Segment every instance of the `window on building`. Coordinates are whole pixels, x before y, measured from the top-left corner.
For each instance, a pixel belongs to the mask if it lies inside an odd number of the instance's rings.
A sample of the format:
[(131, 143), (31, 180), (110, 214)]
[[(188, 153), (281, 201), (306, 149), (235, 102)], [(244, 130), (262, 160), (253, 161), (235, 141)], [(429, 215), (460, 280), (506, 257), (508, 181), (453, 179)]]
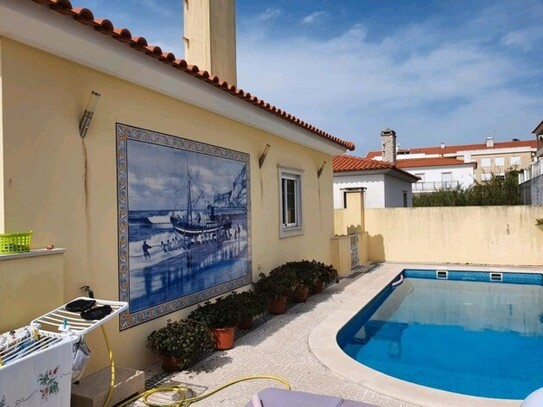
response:
[(482, 158), (481, 161), (481, 166), (484, 167), (490, 167), (491, 165), (491, 159), (489, 158)]
[(510, 158), (510, 166), (520, 166), (521, 162), (521, 160), (519, 156), (514, 156)]
[(495, 158), (495, 166), (499, 167), (503, 167), (505, 165), (505, 161), (504, 157), (499, 157)]
[(414, 175), (420, 178), (421, 179), (417, 182), (424, 182), (425, 178), (425, 173), (415, 173)]
[(403, 207), (408, 207), (408, 195), (407, 191), (404, 190), (403, 193)]
[(482, 173), (481, 176), (481, 181), (490, 181), (491, 179), (491, 174), (489, 173)]
[(302, 205), (301, 182), (301, 172), (290, 170), (280, 170), (280, 217), (281, 221), (280, 234), (281, 237), (286, 237), (301, 234), (302, 232), (302, 220), (301, 211)]

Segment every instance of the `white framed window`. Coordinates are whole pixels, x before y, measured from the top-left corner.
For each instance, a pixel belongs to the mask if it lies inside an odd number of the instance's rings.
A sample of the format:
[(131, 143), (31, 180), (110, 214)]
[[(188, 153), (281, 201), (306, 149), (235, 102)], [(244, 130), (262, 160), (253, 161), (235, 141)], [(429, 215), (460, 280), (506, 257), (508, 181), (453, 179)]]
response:
[(279, 181), (280, 213), (280, 237), (288, 237), (303, 234), (302, 211), (302, 171), (284, 168), (279, 168)]
[(505, 161), (504, 157), (496, 157), (495, 160), (495, 166), (499, 167), (503, 167), (505, 165)]
[(481, 176), (481, 181), (490, 181), (491, 179), (491, 174), (489, 173), (482, 173)]
[(510, 158), (510, 166), (520, 166), (521, 162), (521, 158), (518, 156), (514, 156)]
[(481, 161), (481, 166), (484, 167), (490, 167), (491, 165), (491, 159), (489, 158), (482, 158)]

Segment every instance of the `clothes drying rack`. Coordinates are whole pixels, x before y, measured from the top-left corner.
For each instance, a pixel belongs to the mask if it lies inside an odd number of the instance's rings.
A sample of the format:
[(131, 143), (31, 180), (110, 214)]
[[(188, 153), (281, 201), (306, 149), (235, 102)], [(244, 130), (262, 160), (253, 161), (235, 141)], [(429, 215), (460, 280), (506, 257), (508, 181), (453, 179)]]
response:
[(73, 343), (79, 341), (80, 337), (85, 335), (107, 322), (129, 307), (127, 302), (110, 301), (85, 297), (79, 297), (74, 300), (96, 300), (96, 306), (101, 306), (108, 305), (112, 307), (112, 312), (100, 320), (86, 320), (80, 317), (80, 313), (72, 312), (66, 310), (67, 303), (31, 321), (28, 327), (29, 335), (20, 341), (15, 342), (0, 350), (0, 360), (4, 366), (22, 358), (31, 357), (38, 352), (45, 351), (52, 346), (68, 339)]
[[(73, 374), (77, 371), (75, 363), (76, 350), (80, 344), (82, 337), (115, 317), (129, 307), (127, 302), (110, 301), (85, 297), (80, 297), (73, 300), (95, 300), (95, 307), (108, 305), (112, 308), (110, 313), (101, 319), (97, 320), (86, 320), (81, 317), (80, 313), (67, 311), (66, 306), (69, 302), (39, 317), (32, 320), (28, 326), (20, 328), (3, 335), (5, 339), (0, 348), (0, 390), (4, 390), (3, 395), (0, 394), (0, 404), (4, 403), (3, 398), (18, 395), (12, 392), (17, 390), (22, 392), (24, 396), (28, 396), (28, 402), (30, 406), (42, 406), (44, 401), (33, 392), (32, 379), (28, 379), (29, 390), (13, 389), (12, 381), (14, 376), (22, 377), (21, 372), (28, 370), (38, 370), (47, 366), (41, 366), (42, 360), (46, 357), (50, 359), (52, 355), (63, 355), (64, 368), (68, 370), (71, 380), (66, 377), (66, 370), (63, 370), (63, 376), (68, 382), (61, 385), (62, 397), (56, 400), (62, 400), (62, 403), (56, 405), (69, 406), (71, 393), (70, 383), (74, 380)], [(85, 369), (83, 364), (80, 373)], [(9, 388), (10, 394), (5, 393)], [(35, 367), (28, 368), (29, 364)], [(48, 374), (56, 373), (56, 370)]]
[(74, 342), (78, 340), (80, 336), (83, 336), (107, 322), (128, 308), (128, 302), (109, 301), (86, 297), (80, 297), (70, 301), (81, 300), (92, 300), (96, 301), (95, 306), (103, 306), (108, 305), (112, 307), (112, 312), (100, 320), (86, 320), (81, 317), (80, 313), (67, 311), (66, 308), (67, 303), (33, 320), (30, 325), (37, 326), (40, 334), (47, 337), (64, 337), (69, 336)]

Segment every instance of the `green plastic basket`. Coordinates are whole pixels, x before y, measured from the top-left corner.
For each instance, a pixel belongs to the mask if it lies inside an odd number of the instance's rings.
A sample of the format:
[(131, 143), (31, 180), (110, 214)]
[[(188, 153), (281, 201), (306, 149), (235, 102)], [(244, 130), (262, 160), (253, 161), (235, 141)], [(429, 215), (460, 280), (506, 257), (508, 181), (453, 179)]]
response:
[(0, 254), (5, 254), (26, 252), (30, 251), (30, 247), (32, 232), (28, 232), (26, 233), (18, 233), (0, 234)]

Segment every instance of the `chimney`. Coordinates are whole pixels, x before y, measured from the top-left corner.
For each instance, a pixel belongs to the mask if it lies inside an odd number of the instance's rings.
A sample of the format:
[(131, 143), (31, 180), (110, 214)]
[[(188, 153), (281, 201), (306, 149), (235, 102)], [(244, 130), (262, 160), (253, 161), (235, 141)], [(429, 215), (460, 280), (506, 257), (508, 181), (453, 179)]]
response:
[(445, 148), (445, 143), (443, 142), (441, 142), (440, 148), (443, 149)]
[(382, 149), (382, 161), (390, 163), (394, 165), (396, 164), (396, 135), (395, 131), (389, 128), (385, 128), (381, 133)]
[(218, 76), (223, 81), (227, 81), (229, 85), (237, 85), (236, 60), (236, 35), (235, 12), (235, 0), (183, 0), (184, 16), (184, 38), (185, 60), (192, 65), (197, 65), (199, 69), (207, 71), (212, 75)]
[(486, 138), (486, 147), (489, 148), (493, 147), (494, 145), (494, 138), (491, 136), (490, 136)]

